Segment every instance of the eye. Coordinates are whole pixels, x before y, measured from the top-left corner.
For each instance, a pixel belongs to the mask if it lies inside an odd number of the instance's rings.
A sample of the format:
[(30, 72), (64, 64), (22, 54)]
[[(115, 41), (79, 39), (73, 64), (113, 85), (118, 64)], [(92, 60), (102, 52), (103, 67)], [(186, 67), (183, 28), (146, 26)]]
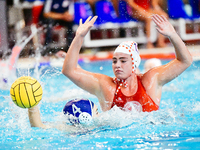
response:
[(113, 60), (113, 63), (116, 64), (117, 62), (117, 60)]
[(126, 63), (126, 61), (125, 60), (121, 60), (122, 63)]

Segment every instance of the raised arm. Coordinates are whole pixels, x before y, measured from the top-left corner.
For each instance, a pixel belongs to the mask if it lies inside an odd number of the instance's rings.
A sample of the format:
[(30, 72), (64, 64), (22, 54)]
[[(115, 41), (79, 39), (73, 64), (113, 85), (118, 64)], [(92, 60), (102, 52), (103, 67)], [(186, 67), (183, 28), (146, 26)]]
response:
[(47, 128), (47, 126), (43, 124), (41, 120), (40, 113), (38, 106), (34, 106), (34, 107), (28, 109), (28, 112), (29, 120), (32, 128), (33, 127)]
[(97, 18), (97, 16), (93, 17), (94, 18), (89, 17), (83, 25), (82, 20), (80, 20), (80, 24), (76, 32), (76, 35), (74, 39), (71, 44), (66, 56), (65, 59), (62, 70), (62, 73), (66, 76), (73, 82), (80, 87), (89, 92), (96, 95), (95, 91), (99, 88), (99, 84), (98, 77), (99, 75), (89, 72), (77, 67), (77, 66), (79, 55), (80, 50), (85, 36), (93, 25)]
[(85, 22), (86, 23), (82, 24), (82, 19), (80, 20), (80, 24), (76, 32), (76, 35), (71, 44), (69, 48), (64, 62), (62, 71), (64, 75), (69, 76), (73, 73), (73, 71), (77, 69), (77, 66), (79, 55), (80, 50), (82, 46), (83, 42), (85, 36), (93, 25), (97, 17), (95, 17), (90, 20), (91, 18), (90, 16)]
[(175, 49), (176, 59), (173, 60), (169, 63), (163, 66), (159, 67), (158, 71), (159, 73), (158, 79), (158, 83), (161, 85), (163, 85), (168, 82), (172, 80), (179, 75), (191, 65), (193, 61), (192, 57), (190, 53), (184, 43), (176, 32), (174, 28), (170, 23), (164, 16), (154, 15), (153, 14), (152, 19), (155, 23), (157, 25), (157, 29), (160, 33), (169, 38)]

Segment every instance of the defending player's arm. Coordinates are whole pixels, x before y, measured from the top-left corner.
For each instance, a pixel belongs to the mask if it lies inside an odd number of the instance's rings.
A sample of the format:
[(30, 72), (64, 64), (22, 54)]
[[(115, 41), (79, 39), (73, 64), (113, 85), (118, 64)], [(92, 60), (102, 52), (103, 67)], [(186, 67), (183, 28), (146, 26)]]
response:
[(159, 67), (158, 71), (159, 73), (158, 77), (158, 81), (160, 85), (164, 85), (166, 83), (170, 81), (179, 75), (191, 65), (193, 61), (190, 53), (184, 43), (176, 32), (174, 28), (164, 16), (155, 15), (154, 14), (152, 18), (153, 20), (157, 26), (157, 29), (160, 33), (169, 38), (175, 49), (176, 57), (177, 58), (173, 60), (169, 63), (163, 66)]
[(85, 36), (93, 25), (97, 18), (97, 16), (96, 16), (91, 19), (91, 17), (88, 18), (85, 22), (86, 23), (82, 23), (82, 20), (80, 20), (80, 24), (76, 32), (76, 35), (67, 53), (63, 66), (62, 73), (66, 76), (77, 85), (80, 87), (93, 94), (95, 94), (95, 93), (99, 86), (98, 79), (98, 75), (93, 73), (89, 72), (77, 67), (77, 66), (79, 55), (80, 50)]
[(29, 108), (28, 111), (29, 120), (31, 125), (31, 127), (36, 127), (45, 128), (46, 130), (47, 126), (42, 123), (40, 113), (38, 106), (34, 106), (36, 107)]

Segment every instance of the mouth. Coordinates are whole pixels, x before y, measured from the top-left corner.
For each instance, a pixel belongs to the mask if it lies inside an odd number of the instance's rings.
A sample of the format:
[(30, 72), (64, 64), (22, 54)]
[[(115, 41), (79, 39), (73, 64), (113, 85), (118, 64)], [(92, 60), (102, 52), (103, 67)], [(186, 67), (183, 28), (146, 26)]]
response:
[(115, 70), (115, 73), (121, 73), (123, 71), (119, 70)]

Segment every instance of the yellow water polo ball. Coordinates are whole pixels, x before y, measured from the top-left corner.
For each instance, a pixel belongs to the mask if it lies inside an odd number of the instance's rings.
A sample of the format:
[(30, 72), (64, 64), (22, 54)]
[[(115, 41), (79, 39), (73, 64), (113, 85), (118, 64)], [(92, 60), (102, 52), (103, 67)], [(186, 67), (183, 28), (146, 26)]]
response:
[(29, 76), (23, 76), (19, 78), (15, 80), (15, 81), (12, 85), (10, 89), (10, 94), (13, 101), (16, 105), (22, 108), (30, 108), (37, 105), (40, 101), (42, 98), (43, 91), (41, 86), (39, 82), (35, 79)]

